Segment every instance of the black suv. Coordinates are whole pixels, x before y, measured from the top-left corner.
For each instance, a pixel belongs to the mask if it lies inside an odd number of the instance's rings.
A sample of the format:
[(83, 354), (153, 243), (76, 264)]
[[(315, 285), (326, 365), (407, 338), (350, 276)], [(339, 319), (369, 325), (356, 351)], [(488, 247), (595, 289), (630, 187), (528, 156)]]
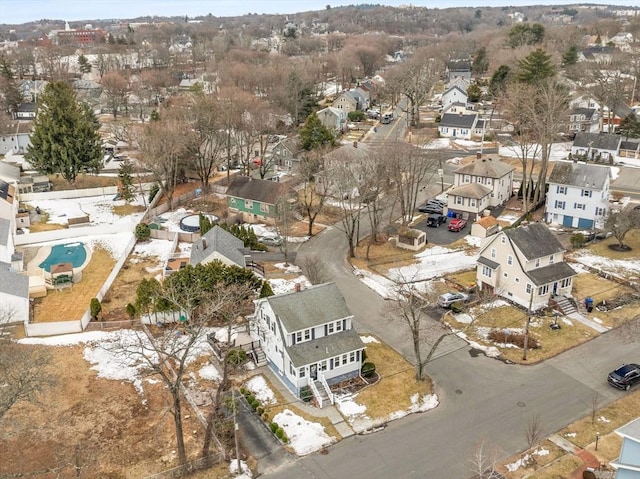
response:
[(442, 224), (446, 223), (447, 219), (447, 217), (443, 215), (439, 214), (429, 214), (429, 215), (426, 220), (426, 225), (432, 227), (438, 227)]
[(608, 375), (607, 380), (609, 384), (619, 389), (625, 390), (629, 390), (633, 384), (640, 382), (640, 365), (636, 364), (624, 364)]

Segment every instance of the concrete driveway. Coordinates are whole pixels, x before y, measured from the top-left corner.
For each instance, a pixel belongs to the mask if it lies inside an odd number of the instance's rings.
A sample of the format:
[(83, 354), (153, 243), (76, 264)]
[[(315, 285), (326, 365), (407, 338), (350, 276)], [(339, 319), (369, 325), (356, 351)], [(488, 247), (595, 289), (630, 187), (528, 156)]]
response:
[(427, 240), (428, 244), (443, 245), (448, 245), (458, 240), (468, 234), (470, 231), (471, 226), (469, 222), (467, 224), (460, 232), (452, 232), (448, 230), (448, 222), (437, 227), (431, 227), (426, 225), (426, 219), (428, 215), (425, 215), (425, 219), (413, 227), (419, 230), (424, 231), (427, 235)]

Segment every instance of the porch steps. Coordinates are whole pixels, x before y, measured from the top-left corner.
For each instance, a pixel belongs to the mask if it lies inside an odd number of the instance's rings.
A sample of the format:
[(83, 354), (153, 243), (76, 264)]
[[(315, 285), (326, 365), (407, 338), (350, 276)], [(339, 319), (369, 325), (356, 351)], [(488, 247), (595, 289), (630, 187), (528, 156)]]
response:
[(257, 367), (263, 366), (267, 364), (266, 356), (264, 352), (261, 348), (254, 348), (253, 350), (253, 354), (255, 362)]
[(313, 382), (322, 400), (322, 403), (325, 404), (329, 401), (329, 397), (325, 388), (321, 381), (317, 380)]
[(552, 299), (555, 303), (556, 307), (563, 315), (567, 316), (573, 313), (577, 313), (577, 309), (575, 305), (572, 301), (567, 298), (563, 296), (556, 296), (558, 295), (552, 297)]

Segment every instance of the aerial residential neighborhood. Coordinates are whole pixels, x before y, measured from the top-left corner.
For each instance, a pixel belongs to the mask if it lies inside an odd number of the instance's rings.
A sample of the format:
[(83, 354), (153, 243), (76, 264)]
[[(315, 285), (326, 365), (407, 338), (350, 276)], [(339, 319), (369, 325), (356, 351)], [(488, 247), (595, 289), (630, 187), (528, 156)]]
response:
[(0, 477), (63, 478), (342, 478), (426, 477), (436, 479), (624, 479), (638, 477), (640, 430), (640, 11), (637, 5), (592, 4), (442, 7), (416, 4), (286, 6), (290, 12), (274, 13), (275, 4), (236, 5), (240, 15), (225, 14), (221, 2), (202, 14), (201, 5), (164, 2), (126, 7), (117, 1), (87, 4), (89, 16), (70, 4), (48, 19), (49, 6), (2, 9), (0, 35)]

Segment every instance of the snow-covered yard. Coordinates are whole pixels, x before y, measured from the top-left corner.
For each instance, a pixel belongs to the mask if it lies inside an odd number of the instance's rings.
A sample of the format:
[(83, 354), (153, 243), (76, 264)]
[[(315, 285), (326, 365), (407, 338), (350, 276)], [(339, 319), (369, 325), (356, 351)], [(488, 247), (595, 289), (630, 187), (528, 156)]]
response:
[[(28, 202), (27, 205), (34, 209), (37, 207), (43, 212), (49, 214), (48, 223), (59, 224), (66, 225), (69, 218), (88, 216), (92, 225), (102, 224), (131, 223), (137, 223), (144, 213), (143, 211), (123, 216), (117, 215), (114, 211), (114, 207), (123, 206), (127, 203), (123, 200), (115, 200), (115, 195), (102, 195), (97, 196), (67, 199), (58, 199), (36, 200)], [(144, 206), (144, 198), (138, 194), (130, 204), (136, 206)]]

